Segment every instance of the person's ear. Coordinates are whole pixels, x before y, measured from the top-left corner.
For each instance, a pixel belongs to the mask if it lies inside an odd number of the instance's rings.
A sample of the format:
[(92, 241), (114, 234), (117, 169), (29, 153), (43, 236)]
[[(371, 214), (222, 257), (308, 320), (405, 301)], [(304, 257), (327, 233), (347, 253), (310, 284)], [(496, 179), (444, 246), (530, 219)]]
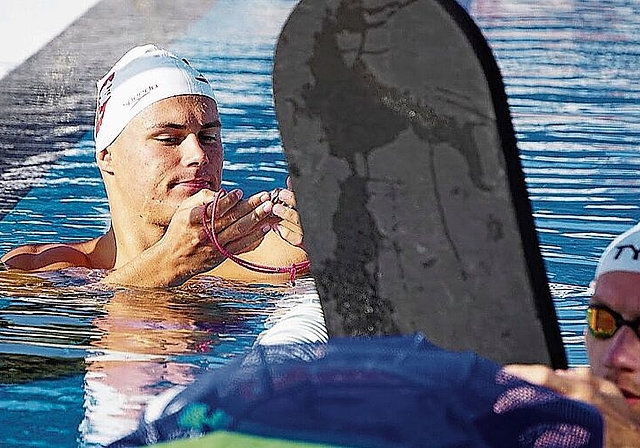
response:
[(112, 161), (112, 157), (110, 147), (101, 150), (96, 153), (96, 161), (99, 168), (102, 172), (113, 175)]

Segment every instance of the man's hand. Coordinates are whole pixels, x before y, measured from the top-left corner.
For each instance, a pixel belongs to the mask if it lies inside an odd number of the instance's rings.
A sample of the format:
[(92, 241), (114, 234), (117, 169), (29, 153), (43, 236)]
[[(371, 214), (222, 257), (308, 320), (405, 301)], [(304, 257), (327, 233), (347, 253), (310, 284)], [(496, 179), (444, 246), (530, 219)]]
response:
[(295, 196), (292, 190), (291, 179), (287, 177), (287, 189), (279, 190), (277, 200), (273, 206), (272, 214), (277, 220), (271, 223), (271, 228), (286, 241), (295, 246), (303, 247), (303, 231), (300, 222), (300, 218), (296, 208), (296, 201)]
[(543, 365), (507, 365), (504, 370), (531, 383), (547, 387), (569, 398), (586, 402), (595, 406), (603, 416), (605, 423), (605, 444), (606, 448), (631, 447), (640, 446), (640, 423), (635, 420), (632, 411), (621, 392), (614, 383), (592, 374), (589, 368), (580, 368), (568, 370), (553, 370)]
[[(183, 258), (183, 264), (190, 267), (188, 274), (192, 275), (209, 270), (218, 265), (225, 258), (209, 241), (202, 223), (203, 208), (206, 207), (206, 222), (210, 224), (213, 211), (212, 203), (218, 193), (207, 190), (202, 191), (185, 201), (177, 211), (162, 239), (172, 241), (173, 253)], [(215, 221), (215, 231), (219, 244), (233, 254), (243, 253), (256, 247), (270, 227), (266, 221), (273, 209), (267, 193), (258, 193), (243, 202), (241, 190), (234, 190), (218, 199)]]
[[(180, 284), (197, 274), (210, 270), (222, 262), (225, 258), (209, 241), (202, 223), (202, 214), (205, 210), (207, 224), (210, 225), (213, 206), (209, 205), (219, 193), (208, 190), (202, 190), (182, 203), (172, 218), (163, 237), (140, 256), (108, 275), (104, 282), (149, 287), (173, 286)], [(267, 193), (258, 193), (243, 202), (241, 190), (234, 190), (221, 197), (218, 201), (215, 219), (215, 230), (219, 244), (232, 253), (242, 253), (256, 248), (270, 227), (267, 219), (272, 213), (272, 204)]]

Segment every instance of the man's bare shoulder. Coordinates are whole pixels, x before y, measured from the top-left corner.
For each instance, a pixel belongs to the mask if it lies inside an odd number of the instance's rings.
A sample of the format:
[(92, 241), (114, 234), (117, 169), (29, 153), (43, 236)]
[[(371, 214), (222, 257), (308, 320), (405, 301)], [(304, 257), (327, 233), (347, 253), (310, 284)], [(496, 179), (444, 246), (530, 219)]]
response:
[(103, 246), (107, 234), (90, 240), (73, 243), (58, 243), (30, 244), (17, 247), (2, 256), (1, 261), (10, 268), (33, 272), (54, 270), (69, 267), (108, 268), (105, 262), (109, 254), (101, 254), (99, 247)]

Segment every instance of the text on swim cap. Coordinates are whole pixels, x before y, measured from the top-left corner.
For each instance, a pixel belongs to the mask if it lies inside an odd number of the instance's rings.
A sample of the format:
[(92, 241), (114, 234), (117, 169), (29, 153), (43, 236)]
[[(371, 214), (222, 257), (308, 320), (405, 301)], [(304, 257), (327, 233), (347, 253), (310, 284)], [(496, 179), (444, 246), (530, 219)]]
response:
[(141, 90), (122, 104), (123, 107), (127, 107), (132, 108), (145, 96), (155, 89), (159, 87), (157, 83), (156, 84), (147, 86)]
[(630, 249), (633, 253), (633, 260), (637, 261), (639, 256), (640, 256), (640, 248), (635, 247), (634, 245), (628, 244), (626, 245), (616, 246), (617, 251), (614, 257), (615, 260), (619, 259), (622, 254), (625, 250), (626, 249)]

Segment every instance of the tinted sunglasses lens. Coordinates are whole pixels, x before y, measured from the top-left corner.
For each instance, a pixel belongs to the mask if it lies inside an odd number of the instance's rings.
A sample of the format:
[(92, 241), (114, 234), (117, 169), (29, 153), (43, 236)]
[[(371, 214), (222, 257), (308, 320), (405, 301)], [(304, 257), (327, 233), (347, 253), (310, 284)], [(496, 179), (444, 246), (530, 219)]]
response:
[(590, 332), (595, 338), (606, 339), (612, 337), (615, 333), (617, 329), (617, 324), (613, 315), (608, 311), (604, 309), (590, 307), (587, 311), (587, 321)]

